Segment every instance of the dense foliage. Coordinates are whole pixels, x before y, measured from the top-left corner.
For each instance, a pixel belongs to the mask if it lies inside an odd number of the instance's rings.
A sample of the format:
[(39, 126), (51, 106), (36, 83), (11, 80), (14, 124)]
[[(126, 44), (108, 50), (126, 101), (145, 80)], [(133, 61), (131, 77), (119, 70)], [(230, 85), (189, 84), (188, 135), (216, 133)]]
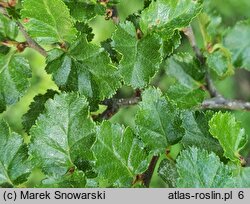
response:
[[(0, 0), (0, 173), (0, 187), (149, 187), (153, 174), (157, 174), (164, 183), (155, 186), (176, 187), (208, 187), (250, 187), (250, 169), (244, 156), (249, 153), (247, 133), (234, 114), (233, 110), (250, 111), (250, 103), (225, 98), (214, 85), (213, 81), (224, 80), (233, 75), (240, 68), (250, 70), (250, 19), (241, 20), (229, 29), (225, 29), (221, 16), (213, 10), (209, 0), (139, 0), (140, 8), (124, 16), (119, 16), (122, 7), (133, 0)], [(45, 62), (44, 69), (54, 82), (45, 93), (35, 90), (36, 95), (22, 119), (22, 130), (18, 133), (11, 129), (12, 123), (6, 120), (8, 109), (21, 100), (32, 86), (34, 71), (32, 67), (36, 59), (32, 56), (38, 53)], [(94, 30), (93, 21), (99, 18), (104, 19), (115, 27), (106, 38), (98, 42), (95, 37), (107, 31), (100, 29)], [(136, 113), (129, 116), (130, 123), (116, 123), (113, 118), (118, 114), (125, 114), (127, 109), (122, 107), (134, 107)], [(245, 153), (242, 157), (241, 152), (245, 147)]]

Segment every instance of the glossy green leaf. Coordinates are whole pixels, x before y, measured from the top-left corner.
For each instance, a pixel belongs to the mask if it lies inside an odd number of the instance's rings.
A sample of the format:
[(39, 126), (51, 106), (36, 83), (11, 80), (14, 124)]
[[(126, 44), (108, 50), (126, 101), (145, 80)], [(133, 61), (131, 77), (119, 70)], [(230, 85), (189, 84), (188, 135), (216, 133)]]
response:
[(98, 178), (100, 187), (128, 187), (132, 186), (133, 181), (137, 175), (143, 173), (147, 169), (148, 163), (147, 155), (142, 143), (134, 134), (130, 128), (124, 128), (119, 125), (115, 125), (110, 123), (106, 121), (101, 124), (97, 129), (97, 140), (93, 147), (93, 150), (97, 159), (96, 164), (96, 168), (98, 172)]
[(200, 87), (201, 86), (205, 76), (204, 70), (201, 68), (199, 63), (194, 57), (187, 53), (180, 53), (176, 55), (174, 55), (168, 59), (167, 60), (163, 65), (168, 75), (175, 78), (178, 82), (181, 85), (186, 87), (190, 89), (196, 89)]
[(141, 26), (143, 32), (146, 33), (151, 31), (155, 31), (161, 34), (165, 38), (169, 38), (173, 35), (174, 31), (185, 27), (189, 25), (193, 18), (196, 17), (201, 10), (202, 9), (202, 5), (200, 0), (157, 0), (152, 2), (149, 7), (145, 9), (142, 13), (140, 26)]
[(218, 140), (214, 138), (213, 137), (210, 133), (209, 130), (209, 121), (212, 117), (213, 116), (213, 112), (200, 112), (198, 111), (194, 112), (190, 111), (186, 111), (182, 114), (183, 120), (183, 126), (185, 129), (185, 134), (182, 139), (181, 142), (184, 146), (184, 147), (195, 146), (199, 148), (204, 149), (208, 151), (212, 151), (216, 153), (217, 155), (222, 156), (223, 154), (223, 150)]
[(173, 163), (175, 162), (168, 159), (163, 159), (165, 160), (162, 160), (159, 166), (158, 171), (158, 175), (162, 178), (164, 182), (168, 184), (168, 187), (172, 188), (176, 187), (176, 183), (178, 176), (176, 165), (177, 164)]
[(97, 1), (93, 1), (89, 2), (85, 0), (86, 1), (72, 0), (64, 0), (64, 1), (70, 10), (70, 13), (73, 18), (78, 21), (84, 21), (93, 19), (97, 14), (104, 15), (105, 13), (105, 7), (100, 4), (97, 4)]
[(184, 130), (182, 126), (182, 121), (180, 117), (180, 112), (168, 102), (159, 89), (150, 88), (150, 89), (145, 90), (142, 96), (142, 101), (139, 105), (139, 110), (136, 116), (136, 123), (138, 134), (144, 143), (150, 150), (156, 154), (160, 153), (164, 153), (168, 145), (177, 143), (184, 135)]
[(112, 38), (114, 42), (114, 46), (116, 50), (122, 54), (122, 58), (119, 65), (119, 69), (122, 76), (126, 84), (131, 86), (135, 88), (141, 88), (147, 86), (150, 80), (155, 74), (159, 70), (159, 66), (162, 60), (160, 52), (160, 38), (156, 35), (147, 35), (141, 39), (137, 39), (136, 34), (136, 30), (132, 22), (128, 22), (120, 24)]
[(244, 129), (242, 128), (240, 123), (237, 121), (233, 115), (227, 112), (228, 113), (217, 112), (212, 118), (209, 122), (210, 130), (209, 130), (212, 135), (219, 140), (220, 143), (223, 148), (224, 152), (224, 156), (228, 158), (232, 161), (238, 162), (240, 157), (239, 151), (244, 147), (247, 142), (247, 136)]
[(112, 96), (120, 86), (120, 78), (116, 68), (111, 63), (107, 53), (103, 49), (96, 45), (87, 42), (85, 35), (83, 35), (70, 47), (68, 52), (64, 52), (58, 49), (53, 49), (49, 54), (47, 61), (48, 63), (46, 69), (48, 73), (52, 74), (54, 80), (61, 90), (68, 91), (77, 91), (80, 93), (85, 95), (88, 99), (97, 100), (103, 100), (104, 98), (108, 98)]
[(82, 171), (75, 170), (73, 173), (69, 172), (66, 175), (62, 176), (54, 177), (50, 177), (42, 181), (42, 184), (39, 186), (37, 187), (42, 188), (84, 188), (86, 184), (86, 180), (85, 175)]
[(232, 178), (232, 172), (229, 167), (223, 164), (220, 160), (218, 156), (213, 153), (209, 153), (205, 150), (200, 149), (192, 147), (186, 150), (183, 150), (180, 155), (177, 159), (177, 168), (179, 176), (177, 183), (177, 188), (223, 188), (230, 187), (229, 182)]
[(0, 120), (0, 186), (3, 187), (16, 187), (20, 184), (24, 183), (27, 179), (31, 171), (31, 165), (29, 161), (28, 160), (28, 151), (27, 147), (24, 143), (22, 137), (16, 133), (12, 132), (6, 122), (4, 122), (1, 118)]
[(16, 38), (18, 33), (18, 28), (15, 22), (9, 19), (3, 15), (0, 15), (0, 41), (5, 40), (12, 39), (12, 40)]
[(48, 90), (44, 95), (40, 94), (34, 97), (34, 101), (30, 104), (29, 108), (30, 108), (27, 113), (23, 115), (22, 120), (23, 118), (23, 122), (22, 123), (25, 130), (28, 133), (30, 129), (35, 123), (36, 120), (40, 114), (44, 111), (45, 107), (44, 105), (46, 101), (50, 98), (53, 98), (54, 96), (57, 92), (53, 90)]
[(50, 99), (45, 103), (45, 112), (38, 117), (35, 125), (31, 128), (30, 133), (31, 136), (30, 153), (35, 163), (42, 168), (43, 172), (47, 175), (56, 177), (64, 175), (69, 171), (76, 168), (85, 172), (92, 171), (91, 162), (94, 158), (90, 149), (95, 141), (94, 123), (92, 121), (89, 115), (89, 108), (85, 97), (79, 96), (75, 93), (68, 94), (55, 95), (54, 100)]
[(76, 30), (74, 27), (72, 18), (71, 18), (69, 10), (65, 4), (62, 0), (23, 0), (23, 8), (21, 11), (22, 18), (28, 19), (28, 21), (25, 25), (30, 35), (35, 38), (44, 43), (54, 43), (58, 42), (62, 43), (66, 41), (67, 42), (71, 42), (75, 39), (76, 35)]
[(199, 88), (197, 89), (192, 89), (185, 86), (178, 84), (174, 84), (176, 85), (173, 85), (168, 89), (167, 94), (168, 98), (180, 108), (186, 109), (187, 108), (191, 108), (196, 106), (202, 103), (205, 97), (205, 91)]
[(5, 110), (7, 105), (11, 105), (17, 102), (25, 93), (29, 87), (30, 83), (29, 82), (29, 78), (31, 78), (31, 71), (28, 62), (25, 58), (20, 56), (16, 56), (11, 53), (8, 53), (10, 54), (4, 56), (0, 54), (0, 113), (4, 111)]
[(243, 68), (250, 70), (250, 37), (249, 39), (250, 31), (250, 20), (246, 20), (238, 23), (228, 32), (225, 38), (224, 43), (227, 48), (229, 48), (232, 53), (233, 62), (236, 67)]

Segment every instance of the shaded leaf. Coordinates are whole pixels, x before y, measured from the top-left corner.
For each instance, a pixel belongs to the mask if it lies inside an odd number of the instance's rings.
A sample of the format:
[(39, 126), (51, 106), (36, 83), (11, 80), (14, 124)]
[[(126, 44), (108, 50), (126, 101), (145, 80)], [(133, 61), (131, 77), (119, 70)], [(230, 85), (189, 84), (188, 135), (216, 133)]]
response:
[(22, 123), (25, 130), (28, 133), (30, 129), (35, 123), (36, 120), (40, 114), (44, 112), (45, 107), (44, 105), (46, 101), (50, 98), (53, 98), (54, 96), (57, 92), (53, 90), (48, 90), (44, 95), (40, 94), (34, 97), (34, 101), (30, 104), (29, 109), (27, 113), (23, 115), (22, 120), (23, 118), (23, 122)]
[(238, 23), (229, 31), (225, 37), (224, 43), (227, 48), (232, 52), (232, 56), (235, 67), (244, 68), (250, 70), (250, 37), (249, 39), (250, 31), (250, 20), (246, 20)]
[(125, 129), (119, 125), (115, 125), (111, 123), (107, 121), (103, 122), (101, 126), (97, 128), (97, 140), (93, 147), (93, 150), (97, 159), (96, 163), (96, 167), (98, 172), (99, 184), (102, 187), (108, 187), (112, 186), (117, 187), (130, 187), (136, 175), (143, 173), (147, 168), (149, 162), (145, 151), (142, 143), (134, 134), (130, 128)]
[(216, 153), (217, 155), (222, 156), (223, 154), (223, 150), (218, 140), (214, 138), (213, 137), (210, 133), (209, 130), (209, 121), (212, 117), (213, 116), (213, 112), (200, 112), (198, 111), (194, 112), (190, 111), (186, 111), (182, 114), (183, 120), (183, 126), (185, 129), (185, 134), (182, 139), (181, 142), (185, 147), (191, 146), (195, 146), (199, 148), (204, 149), (208, 151), (212, 151)]
[(136, 116), (136, 123), (138, 134), (144, 143), (150, 150), (156, 154), (160, 153), (164, 153), (168, 145), (176, 144), (184, 135), (184, 130), (182, 126), (182, 121), (180, 116), (180, 112), (173, 107), (166, 99), (162, 94), (160, 90), (151, 88), (144, 91), (142, 97), (142, 101), (139, 105), (139, 110)]
[(220, 160), (218, 156), (213, 153), (209, 153), (205, 150), (200, 149), (192, 147), (186, 150), (183, 150), (180, 155), (177, 159), (177, 168), (179, 176), (177, 183), (177, 188), (223, 188), (230, 187), (229, 183), (232, 178), (232, 172), (229, 167), (223, 164)]
[(201, 68), (199, 62), (192, 56), (188, 53), (178, 53), (178, 54), (171, 57), (167, 59), (165, 64), (164, 64), (166, 72), (168, 75), (173, 77), (177, 80), (179, 84), (186, 87), (190, 89), (196, 89), (200, 87), (201, 86), (205, 76), (204, 70)]
[(29, 87), (30, 84), (28, 79), (31, 78), (31, 71), (28, 62), (25, 58), (20, 56), (16, 56), (11, 53), (8, 53), (10, 54), (4, 56), (0, 54), (0, 113), (4, 111), (5, 110), (7, 105), (11, 105), (17, 102), (25, 93)]
[(32, 167), (29, 161), (28, 160), (28, 150), (26, 145), (24, 144), (23, 139), (21, 136), (11, 131), (8, 126), (7, 123), (0, 119), (0, 186), (3, 187), (16, 187), (16, 186), (25, 182), (31, 172), (31, 167)]
[(83, 35), (70, 47), (68, 52), (64, 52), (58, 49), (53, 49), (49, 54), (47, 61), (48, 63), (46, 69), (48, 73), (52, 74), (54, 80), (61, 90), (66, 91), (77, 91), (85, 96), (89, 99), (95, 101), (102, 100), (111, 97), (116, 91), (120, 86), (120, 78), (116, 68), (111, 64), (110, 59), (105, 51), (101, 48), (93, 44), (87, 42), (85, 35)]
[(202, 103), (204, 99), (206, 94), (205, 91), (200, 89), (201, 88), (196, 89), (192, 89), (185, 86), (179, 84), (175, 84), (170, 87), (167, 92), (167, 95), (172, 102), (176, 104), (178, 108), (182, 108), (185, 109), (194, 107)]
[(242, 128), (240, 123), (236, 121), (235, 117), (231, 114), (230, 113), (226, 113), (218, 112), (212, 118), (209, 122), (210, 132), (213, 136), (214, 137), (218, 139), (224, 151), (224, 156), (231, 160), (232, 161), (239, 162), (240, 156), (239, 151), (244, 147), (247, 142), (247, 136), (244, 129)]
[(42, 188), (84, 188), (86, 184), (86, 179), (84, 173), (81, 171), (76, 170), (72, 173), (67, 173), (66, 175), (62, 176), (54, 177), (50, 177), (42, 181), (42, 184), (39, 186), (37, 187)]

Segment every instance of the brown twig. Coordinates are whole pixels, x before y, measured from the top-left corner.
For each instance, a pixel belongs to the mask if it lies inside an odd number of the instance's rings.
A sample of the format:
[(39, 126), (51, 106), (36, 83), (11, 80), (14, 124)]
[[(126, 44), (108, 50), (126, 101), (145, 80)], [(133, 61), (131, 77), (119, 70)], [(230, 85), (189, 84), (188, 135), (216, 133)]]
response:
[(142, 181), (145, 187), (149, 187), (154, 171), (157, 163), (159, 159), (159, 156), (153, 156), (149, 165), (148, 169), (141, 175)]
[[(22, 24), (17, 20), (15, 21), (17, 25), (18, 26), (20, 31), (23, 35), (27, 42), (26, 42), (28, 47), (29, 47), (37, 51), (46, 58), (47, 54), (46, 50), (39, 45), (36, 41), (31, 38), (27, 32)], [(0, 13), (2, 14), (11, 20), (13, 20), (11, 16), (9, 16), (5, 8), (0, 7)]]
[(138, 104), (141, 100), (141, 97), (135, 96), (136, 97), (120, 99), (113, 98), (105, 100), (102, 104), (107, 106), (107, 108), (103, 113), (93, 117), (94, 119), (94, 120), (98, 121), (110, 119), (114, 114), (118, 112), (121, 107), (124, 107)]
[(47, 56), (47, 53), (45, 49), (40, 46), (37, 42), (30, 37), (22, 24), (18, 21), (16, 21), (17, 24), (20, 30), (27, 42), (28, 46), (29, 47), (39, 52), (39, 53), (45, 57)]

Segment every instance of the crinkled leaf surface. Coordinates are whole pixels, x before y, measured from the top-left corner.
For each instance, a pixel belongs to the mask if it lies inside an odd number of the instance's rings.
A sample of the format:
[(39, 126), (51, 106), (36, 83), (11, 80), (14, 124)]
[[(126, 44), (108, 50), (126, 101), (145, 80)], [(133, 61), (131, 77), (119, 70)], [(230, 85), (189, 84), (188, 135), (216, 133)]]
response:
[(76, 35), (76, 29), (74, 28), (73, 21), (70, 15), (69, 9), (62, 0), (23, 0), (23, 8), (21, 11), (22, 18), (28, 19), (28, 21), (25, 25), (30, 35), (35, 38), (45, 43), (66, 42), (71, 42), (75, 39)]
[(209, 121), (212, 117), (213, 116), (213, 112), (200, 112), (198, 111), (194, 112), (190, 111), (186, 111), (182, 114), (183, 120), (183, 126), (185, 129), (185, 134), (182, 139), (181, 142), (185, 147), (191, 146), (195, 146), (204, 149), (215, 152), (218, 155), (222, 156), (223, 154), (223, 150), (218, 140), (214, 138), (213, 137), (210, 133), (209, 130)]
[(86, 184), (86, 181), (85, 174), (81, 171), (76, 170), (72, 173), (68, 172), (66, 175), (55, 177), (50, 177), (42, 181), (42, 184), (39, 186), (37, 187), (44, 188), (84, 188)]
[(111, 97), (116, 91), (120, 86), (120, 78), (116, 68), (112, 65), (107, 53), (101, 48), (96, 45), (87, 42), (85, 35), (82, 35), (70, 48), (68, 52), (64, 52), (58, 49), (53, 49), (49, 54), (47, 59), (48, 63), (46, 69), (48, 73), (52, 74), (55, 83), (59, 86), (61, 90), (70, 91), (77, 91), (85, 95), (89, 99), (96, 100), (100, 100)]
[(37, 165), (41, 167), (46, 175), (53, 176), (58, 176), (63, 175), (73, 167), (86, 172), (93, 169), (91, 167), (91, 162), (93, 159), (92, 151), (90, 150), (95, 140), (94, 124), (90, 118), (89, 113), (89, 107), (85, 97), (72, 93), (55, 95), (54, 100), (50, 99), (45, 103), (45, 112), (41, 115), (39, 117), (35, 125), (31, 128), (30, 133), (31, 136), (30, 153)]
[(22, 136), (10, 131), (9, 127), (6, 122), (1, 119), (0, 120), (0, 186), (3, 187), (14, 187), (25, 182), (27, 179), (31, 171), (31, 165), (29, 161), (28, 160), (28, 150), (26, 145), (24, 144)]
[(15, 22), (9, 19), (3, 15), (0, 15), (0, 40), (15, 39), (17, 36), (18, 32), (18, 28)]
[(136, 124), (139, 136), (142, 140), (146, 146), (148, 146), (151, 151), (155, 153), (164, 153), (168, 145), (177, 143), (184, 135), (184, 130), (182, 126), (182, 121), (180, 116), (180, 112), (177, 110), (168, 102), (159, 89), (150, 88), (143, 92), (142, 101), (139, 105), (139, 110), (136, 116)]
[(165, 182), (168, 184), (168, 187), (172, 188), (176, 187), (176, 183), (178, 176), (176, 165), (174, 162), (168, 159), (163, 159), (165, 160), (162, 160), (159, 166), (158, 170), (158, 174), (163, 180)]
[(218, 156), (213, 153), (209, 153), (205, 150), (200, 149), (193, 147), (186, 150), (183, 150), (180, 155), (177, 159), (177, 168), (179, 176), (177, 183), (177, 188), (223, 188), (230, 187), (229, 182), (232, 178), (232, 172), (229, 167), (223, 164), (220, 160)]
[(232, 64), (231, 58), (231, 54), (230, 56), (228, 56), (220, 50), (219, 50), (207, 55), (207, 60), (206, 60), (208, 67), (214, 71), (219, 77), (225, 77), (233, 74), (234, 72), (234, 68)]
[(165, 68), (166, 72), (169, 76), (173, 77), (177, 80), (179, 84), (186, 87), (190, 89), (196, 89), (200, 87), (205, 75), (203, 70), (200, 66), (198, 61), (192, 56), (188, 53), (178, 53), (178, 54), (171, 57), (167, 59), (165, 63), (163, 64)]
[(227, 48), (229, 48), (232, 53), (233, 62), (236, 67), (244, 68), (250, 70), (250, 37), (249, 39), (250, 31), (250, 20), (246, 20), (238, 23), (227, 33), (224, 43)]
[(167, 92), (167, 96), (172, 100), (172, 102), (177, 104), (178, 108), (182, 108), (186, 109), (187, 108), (191, 108), (196, 106), (202, 103), (205, 97), (205, 91), (199, 88), (195, 89), (192, 89), (187, 87), (180, 84), (175, 84), (170, 87)]
[(174, 31), (185, 27), (189, 25), (193, 18), (197, 16), (197, 14), (202, 10), (202, 5), (200, 0), (157, 0), (152, 2), (149, 7), (142, 12), (140, 25), (144, 33), (149, 32), (147, 31), (153, 30), (158, 32), (162, 34), (165, 38), (168, 37), (168, 38), (172, 36)]
[(218, 112), (212, 118), (209, 122), (210, 129), (209, 130), (212, 135), (219, 140), (220, 143), (223, 148), (224, 152), (224, 156), (228, 158), (232, 161), (234, 161), (239, 162), (239, 158), (240, 156), (239, 151), (244, 147), (247, 142), (247, 136), (245, 132), (244, 128), (242, 128), (240, 123), (236, 121), (235, 117), (231, 114), (230, 113), (226, 113)]
[(104, 15), (105, 13), (105, 7), (98, 3), (97, 5), (97, 1), (91, 1), (91, 2), (84, 0), (86, 1), (72, 0), (64, 0), (64, 1), (69, 8), (70, 9), (70, 13), (73, 17), (75, 19), (78, 21), (88, 21), (95, 17), (97, 14)]
[(148, 160), (146, 152), (141, 141), (136, 137), (131, 129), (122, 127), (119, 125), (112, 124), (107, 121), (101, 124), (97, 129), (97, 140), (93, 147), (93, 150), (97, 159), (96, 163), (96, 167), (98, 172), (99, 184), (102, 187), (108, 187), (112, 186), (117, 187), (130, 187), (136, 175), (143, 173), (147, 168), (148, 164)]
[(30, 108), (28, 112), (22, 116), (23, 121), (22, 123), (26, 132), (29, 132), (30, 128), (35, 124), (35, 122), (39, 115), (40, 114), (44, 111), (45, 107), (44, 105), (46, 101), (50, 98), (54, 98), (53, 97), (57, 92), (53, 90), (48, 90), (44, 95), (40, 94), (34, 97), (34, 101), (30, 104), (29, 108)]
[(250, 167), (238, 167), (238, 169), (234, 171), (236, 171), (236, 172), (233, 178), (233, 182), (234, 188), (250, 188), (250, 179), (249, 181), (250, 175)]
[(148, 35), (140, 39), (136, 39), (136, 30), (132, 22), (128, 22), (120, 24), (112, 38), (114, 42), (114, 46), (116, 50), (122, 54), (122, 58), (119, 65), (119, 69), (122, 76), (126, 84), (131, 86), (135, 88), (140, 88), (144, 87), (148, 84), (150, 79), (154, 76), (157, 71), (162, 60), (160, 52), (160, 38), (156, 35)]
[(7, 105), (10, 105), (15, 103), (20, 99), (18, 98), (22, 97), (27, 90), (30, 84), (28, 79), (31, 77), (31, 71), (28, 62), (24, 57), (12, 55), (10, 52), (8, 55), (1, 55), (0, 53), (0, 113), (4, 111), (5, 110)]

